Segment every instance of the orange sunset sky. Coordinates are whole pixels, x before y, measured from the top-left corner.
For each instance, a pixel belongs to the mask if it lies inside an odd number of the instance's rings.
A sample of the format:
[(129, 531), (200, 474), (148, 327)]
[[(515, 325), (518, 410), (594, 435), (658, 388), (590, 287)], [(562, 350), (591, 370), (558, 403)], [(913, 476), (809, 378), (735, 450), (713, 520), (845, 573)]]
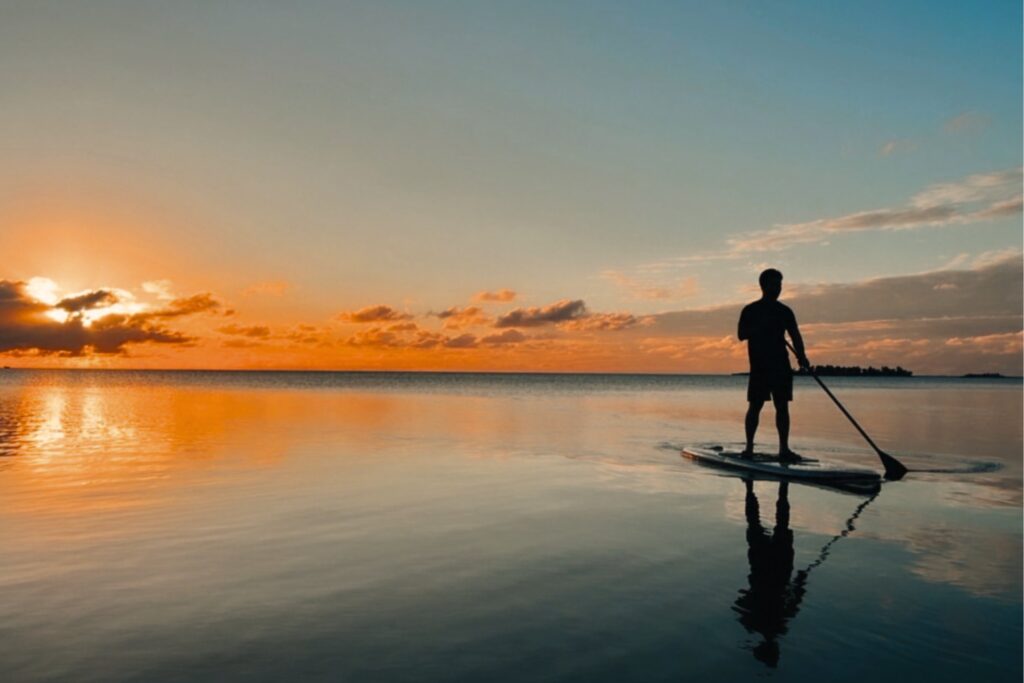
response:
[[(0, 90), (7, 96), (0, 117), (0, 362), (13, 367), (571, 371), (718, 373), (745, 370), (745, 349), (734, 336), (739, 308), (757, 296), (756, 274), (771, 265), (786, 275), (782, 299), (796, 311), (813, 363), (904, 366), (919, 374), (1022, 373), (1021, 106), (1019, 8), (924, 25), (895, 7), (890, 17), (833, 16), (826, 7), (800, 15), (801, 25), (764, 25), (714, 6), (625, 19), (599, 3), (577, 14), (556, 7), (420, 12), (415, 4), (285, 10), (241, 6), (229, 14), (210, 8), (67, 6), (59, 14), (29, 2), (4, 11), (0, 26)], [(982, 28), (950, 41), (965, 21)], [(786, 36), (803, 35), (799, 52)]]

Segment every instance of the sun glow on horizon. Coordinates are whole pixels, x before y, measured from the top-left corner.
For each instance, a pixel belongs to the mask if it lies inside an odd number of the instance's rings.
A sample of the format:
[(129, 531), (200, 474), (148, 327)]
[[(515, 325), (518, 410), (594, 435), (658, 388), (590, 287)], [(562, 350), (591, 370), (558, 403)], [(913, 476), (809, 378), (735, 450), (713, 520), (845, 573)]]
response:
[(114, 299), (108, 304), (98, 305), (75, 311), (62, 307), (60, 303), (98, 291), (90, 289), (74, 292), (63, 292), (61, 287), (51, 278), (37, 276), (32, 278), (25, 284), (25, 292), (35, 300), (50, 307), (43, 315), (57, 322), (63, 324), (74, 318), (78, 318), (84, 326), (89, 327), (95, 322), (109, 315), (134, 315), (150, 309), (148, 304), (138, 301), (133, 293), (122, 288), (104, 287), (98, 289), (110, 293)]

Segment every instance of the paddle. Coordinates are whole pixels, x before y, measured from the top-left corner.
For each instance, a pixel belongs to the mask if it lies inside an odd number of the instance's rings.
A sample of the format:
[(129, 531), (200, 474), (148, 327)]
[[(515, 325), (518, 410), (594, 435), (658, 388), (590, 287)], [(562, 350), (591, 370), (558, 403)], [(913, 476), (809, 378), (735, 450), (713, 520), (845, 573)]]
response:
[[(806, 367), (810, 374), (869, 444), (881, 460), (885, 470), (885, 478), (891, 480), (898, 480), (903, 478), (909, 470), (895, 458), (880, 449), (871, 438), (822, 381), (810, 366)], [(787, 339), (786, 346), (795, 354), (795, 350)]]

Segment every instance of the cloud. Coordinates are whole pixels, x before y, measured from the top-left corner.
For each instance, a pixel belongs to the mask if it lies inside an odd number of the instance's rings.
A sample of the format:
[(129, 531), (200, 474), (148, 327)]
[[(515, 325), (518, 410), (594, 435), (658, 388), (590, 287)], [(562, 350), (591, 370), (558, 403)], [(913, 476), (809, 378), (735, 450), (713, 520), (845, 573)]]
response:
[(944, 123), (943, 128), (944, 132), (951, 134), (973, 132), (977, 132), (982, 130), (988, 126), (989, 118), (977, 111), (967, 111), (951, 118)]
[(299, 324), (286, 331), (275, 335), (273, 338), (301, 344), (310, 345), (330, 346), (333, 343), (329, 335), (329, 331), (320, 329), (316, 326), (307, 324)]
[(390, 306), (384, 305), (375, 305), (362, 308), (357, 311), (342, 312), (336, 318), (342, 322), (363, 323), (380, 322), (411, 319), (412, 315), (400, 312)]
[(477, 342), (475, 335), (469, 334), (463, 334), (453, 338), (449, 338), (444, 341), (444, 345), (448, 348), (472, 348), (476, 346)]
[(78, 294), (64, 298), (57, 303), (56, 307), (64, 310), (70, 313), (79, 313), (85, 310), (110, 306), (118, 301), (117, 295), (108, 290), (101, 289)]
[(246, 326), (235, 324), (231, 324), (220, 327), (218, 327), (216, 331), (226, 335), (241, 336), (255, 338), (266, 338), (270, 336), (271, 332), (270, 327), (263, 325), (258, 325)]
[(348, 338), (345, 343), (351, 346), (396, 349), (429, 349), (441, 347), (457, 349), (474, 348), (478, 342), (474, 334), (464, 334), (454, 337), (423, 329), (414, 323), (398, 323), (387, 326), (374, 326), (356, 333)]
[(391, 332), (399, 332), (416, 331), (420, 329), (416, 323), (412, 322), (402, 322), (389, 325), (384, 329)]
[(464, 308), (456, 307), (451, 307), (443, 311), (430, 314), (443, 320), (445, 329), (459, 329), (469, 326), (490, 324), (492, 321), (490, 317), (485, 314), (481, 308), (474, 306), (469, 306)]
[(601, 313), (593, 314), (572, 320), (562, 325), (562, 329), (574, 331), (618, 331), (627, 329), (637, 325), (647, 323), (653, 319), (649, 316), (639, 317), (629, 313), (623, 312), (621, 313)]
[(646, 266), (645, 270), (657, 272), (691, 264), (748, 258), (752, 254), (781, 251), (800, 244), (821, 244), (836, 236), (858, 232), (907, 230), (969, 224), (1018, 216), (1024, 207), (1024, 199), (1021, 194), (1022, 167), (971, 175), (954, 182), (933, 184), (910, 198), (905, 206), (869, 210), (799, 223), (780, 224), (768, 229), (748, 232), (727, 239), (725, 249), (671, 258)]
[(1020, 356), (1024, 348), (1021, 331), (998, 334), (983, 335), (971, 337), (952, 337), (945, 342), (948, 346), (959, 347), (966, 346), (979, 353), (985, 354), (1008, 355), (1015, 355)]
[(140, 285), (144, 291), (155, 296), (159, 299), (164, 300), (173, 300), (175, 297), (171, 290), (172, 284), (170, 280), (164, 279), (163, 280), (149, 281), (144, 282)]
[(964, 222), (970, 222), (996, 219), (1013, 216), (1021, 213), (1024, 206), (1024, 197), (1018, 196), (1005, 200), (995, 202), (988, 207), (967, 215)]
[[(162, 308), (137, 314), (138, 317), (147, 318), (173, 318), (192, 315), (205, 312), (213, 312), (223, 309), (223, 303), (208, 293), (201, 293), (192, 296), (174, 299)], [(233, 311), (225, 310), (223, 315), (232, 315)]]
[[(947, 269), (905, 276), (878, 278), (858, 282), (786, 287), (783, 300), (795, 310), (812, 356), (817, 362), (902, 365), (918, 372), (957, 373), (994, 369), (1009, 374), (1022, 374), (1021, 354), (1016, 346), (1022, 327), (1024, 270), (1019, 249), (978, 255), (972, 267), (958, 270)], [(700, 339), (734, 337), (741, 304), (670, 312), (652, 316), (651, 325), (645, 329), (648, 349), (680, 344), (693, 349)], [(676, 346), (675, 353), (692, 353)]]
[[(1020, 316), (1022, 305), (1022, 265), (1018, 251), (989, 256), (975, 268), (960, 270), (942, 270), (912, 275), (869, 279), (861, 282), (790, 286), (784, 288), (783, 299), (796, 310), (801, 323), (844, 323), (871, 320), (907, 320), (933, 318), (1001, 316)], [(653, 329), (664, 332), (683, 332), (714, 334), (734, 330), (742, 303), (653, 315)]]
[(607, 270), (602, 273), (603, 278), (612, 282), (625, 290), (633, 299), (654, 300), (678, 300), (693, 297), (701, 291), (696, 278), (692, 276), (683, 278), (667, 285), (641, 281), (616, 270)]
[(509, 289), (502, 289), (495, 291), (480, 291), (473, 296), (473, 301), (486, 302), (509, 302), (514, 300), (518, 294), (514, 291)]
[(909, 140), (901, 139), (895, 139), (885, 142), (879, 150), (879, 156), (883, 157), (887, 157), (899, 152), (905, 152), (912, 151), (915, 147), (914, 143)]
[(1011, 264), (1015, 263), (1020, 264), (1024, 263), (1024, 253), (1018, 248), (1014, 247), (1010, 247), (1005, 249), (985, 251), (975, 256), (971, 262), (971, 268), (977, 270), (1004, 264)]
[(984, 201), (996, 201), (1019, 195), (1023, 175), (1021, 167), (1011, 169), (972, 175), (958, 181), (934, 184), (913, 196), (910, 201), (911, 206), (922, 208), (965, 204)]
[(402, 345), (399, 334), (380, 327), (372, 327), (367, 329), (357, 332), (346, 340), (347, 345), (354, 346), (390, 347)]
[[(61, 321), (50, 315), (56, 310), (55, 306), (35, 298), (28, 291), (25, 282), (0, 280), (0, 352), (29, 352), (43, 355), (56, 354), (76, 356), (91, 352), (101, 354), (120, 354), (125, 352), (127, 345), (145, 343), (172, 344), (188, 344), (194, 339), (155, 322), (152, 315), (112, 313), (88, 322), (79, 315), (72, 315)], [(97, 290), (60, 300), (62, 311), (78, 313), (110, 301), (109, 291)]]
[(530, 338), (518, 330), (512, 329), (507, 329), (499, 333), (496, 333), (484, 336), (479, 341), (480, 344), (494, 346), (501, 346), (517, 344), (525, 341)]
[(227, 348), (241, 349), (248, 348), (265, 348), (267, 345), (261, 342), (245, 338), (232, 338), (222, 342), (220, 346)]
[(556, 323), (566, 322), (586, 315), (586, 307), (583, 300), (571, 300), (565, 299), (543, 307), (517, 308), (498, 318), (494, 324), (495, 328), (521, 327), (533, 327)]

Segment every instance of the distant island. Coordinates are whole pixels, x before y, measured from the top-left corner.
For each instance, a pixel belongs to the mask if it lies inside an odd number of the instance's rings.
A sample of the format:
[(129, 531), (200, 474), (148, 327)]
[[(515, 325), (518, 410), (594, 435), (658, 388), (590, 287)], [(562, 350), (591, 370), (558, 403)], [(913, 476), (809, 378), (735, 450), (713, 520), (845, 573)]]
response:
[(1005, 378), (1005, 376), (1000, 373), (994, 372), (988, 372), (984, 373), (969, 373), (962, 375), (962, 378)]
[[(819, 376), (886, 377), (913, 377), (913, 372), (898, 366), (894, 369), (884, 365), (880, 368), (870, 367), (865, 368), (857, 366), (816, 365), (812, 366), (815, 374)], [(793, 373), (801, 377), (810, 374), (806, 369), (800, 368)]]
[[(818, 376), (876, 377), (913, 377), (913, 372), (898, 366), (894, 369), (884, 365), (880, 368), (870, 367), (864, 368), (857, 366), (816, 365), (811, 367)], [(793, 374), (797, 376), (809, 376), (810, 372), (802, 368), (794, 370)], [(749, 372), (730, 373), (734, 376), (749, 376)]]

